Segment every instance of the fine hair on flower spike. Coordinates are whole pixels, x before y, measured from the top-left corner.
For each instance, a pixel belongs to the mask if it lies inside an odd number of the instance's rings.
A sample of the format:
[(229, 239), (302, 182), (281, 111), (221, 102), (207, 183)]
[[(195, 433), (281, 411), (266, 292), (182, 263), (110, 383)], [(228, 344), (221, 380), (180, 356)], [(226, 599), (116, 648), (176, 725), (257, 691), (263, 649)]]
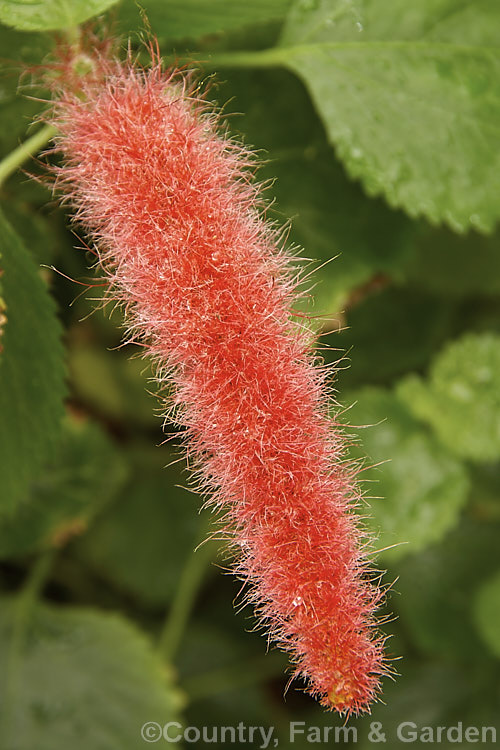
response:
[(228, 136), (215, 109), (204, 98), (187, 72), (163, 69), (152, 44), (152, 65), (145, 70), (129, 56), (124, 62), (104, 53), (95, 53), (89, 75), (82, 75), (76, 88), (74, 76), (50, 76), (54, 105), (45, 118), (59, 129), (54, 148), (62, 155), (62, 165), (54, 167), (56, 188), (74, 208), (75, 217), (98, 249), (99, 263), (110, 283), (110, 296), (124, 304), (129, 339), (141, 343), (157, 365), (160, 384), (170, 384), (169, 399), (163, 411), (181, 427), (185, 449), (199, 489), (209, 497), (236, 552), (233, 570), (246, 584), (247, 596), (270, 640), (290, 654), (294, 677), (304, 679), (307, 691), (325, 707), (346, 715), (367, 711), (380, 690), (380, 676), (389, 672), (383, 653), (384, 638), (377, 633), (375, 612), (384, 595), (368, 562), (368, 539), (354, 508), (359, 499), (355, 466), (346, 461), (346, 437), (333, 418), (328, 371), (313, 352), (314, 334), (292, 314), (300, 293), (297, 263), (283, 247), (282, 233), (265, 219), (260, 186), (253, 179), (254, 155)]

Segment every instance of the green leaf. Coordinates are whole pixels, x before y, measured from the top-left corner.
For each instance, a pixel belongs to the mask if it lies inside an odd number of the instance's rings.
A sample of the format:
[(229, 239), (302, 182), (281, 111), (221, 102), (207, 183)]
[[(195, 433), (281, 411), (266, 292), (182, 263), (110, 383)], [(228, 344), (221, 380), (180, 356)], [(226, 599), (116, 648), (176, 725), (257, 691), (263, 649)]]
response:
[[(429, 729), (433, 737), (431, 748), (435, 743), (445, 750), (468, 748), (470, 743), (459, 741), (460, 735), (465, 739), (467, 727), (480, 727), (476, 740), (481, 737), (481, 727), (494, 727), (496, 733), (500, 728), (498, 717), (498, 699), (495, 694), (498, 684), (472, 669), (445, 663), (443, 659), (433, 661), (413, 658), (414, 654), (409, 653), (400, 661), (396, 662), (397, 676), (393, 681), (384, 681), (384, 698), (373, 706), (373, 712), (357, 721), (359, 743), (354, 746), (360, 750), (372, 750), (375, 744), (373, 739), (379, 736), (373, 728), (378, 726), (387, 739), (383, 746), (396, 750), (410, 746), (424, 749), (429, 747)], [(491, 743), (491, 731), (487, 736), (485, 743)]]
[(43, 108), (43, 92), (34, 86), (28, 76), (20, 75), (28, 68), (39, 65), (52, 46), (50, 40), (46, 35), (33, 33), (23, 33), (0, 25), (0, 46), (2, 59), (0, 69), (0, 109), (2, 126), (0, 130), (0, 154), (6, 155), (19, 145), (20, 140), (31, 133), (30, 126), (36, 116)]
[(315, 281), (313, 314), (335, 316), (342, 309), (351, 290), (382, 273), (396, 276), (403, 265), (407, 246), (406, 237), (412, 230), (411, 223), (402, 212), (390, 211), (382, 200), (369, 200), (359, 186), (348, 179), (329, 144), (303, 84), (289, 71), (272, 69), (253, 71), (231, 70), (225, 72), (226, 82), (217, 86), (218, 99), (231, 117), (232, 128), (265, 157), (257, 177), (269, 186), (265, 195), (274, 202), (268, 209), (269, 216), (282, 224), (290, 220), (288, 245), (304, 247), (299, 253), (320, 262), (329, 261), (315, 272), (313, 263), (307, 270)]
[[(373, 704), (370, 713), (343, 724), (341, 718), (327, 712), (315, 710), (306, 706), (299, 716), (292, 715), (291, 720), (298, 718), (304, 720), (303, 733), (296, 735), (293, 745), (294, 750), (309, 750), (313, 747), (332, 746), (354, 747), (358, 750), (373, 750), (374, 745), (399, 750), (409, 746), (423, 749), (429, 746), (429, 742), (421, 742), (419, 738), (425, 727), (434, 733), (434, 742), (447, 750), (469, 747), (467, 743), (447, 742), (447, 729), (461, 722), (463, 738), (468, 726), (482, 727), (492, 726), (499, 730), (497, 689), (499, 679), (493, 680), (475, 670), (459, 665), (445, 663), (443, 659), (432, 660), (419, 658), (410, 644), (406, 644), (407, 649), (402, 657), (393, 664), (397, 674), (393, 680), (383, 680), (383, 698)], [(316, 734), (316, 743), (307, 738), (308, 731), (316, 726), (321, 728), (320, 738)], [(388, 655), (398, 654), (391, 637), (387, 645)], [(285, 746), (289, 747), (290, 728), (286, 726), (288, 737), (283, 737)], [(438, 742), (438, 727), (445, 727)], [(340, 728), (334, 743), (334, 727)], [(450, 734), (452, 739), (457, 737), (457, 729)], [(412, 729), (419, 736), (412, 740)], [(491, 743), (491, 733), (487, 739)], [(406, 738), (406, 742), (398, 737)]]
[[(488, 82), (500, 78), (500, 52), (479, 49), (473, 53), (443, 49), (439, 45), (387, 48), (383, 45), (375, 45), (361, 54), (358, 48), (339, 49), (333, 45), (292, 49), (284, 59), (307, 83), (338, 153), (352, 177), (361, 178), (369, 195), (384, 194), (391, 206), (404, 208), (412, 217), (423, 215), (433, 222), (445, 221), (456, 230), (463, 231), (472, 225), (486, 231), (492, 229), (499, 215), (498, 202), (493, 199), (500, 188), (500, 159), (496, 147), (500, 131), (497, 126), (500, 116), (500, 92), (490, 89), (488, 97), (483, 94)], [(450, 132), (457, 136), (451, 141)]]
[(282, 43), (288, 44), (299, 39), (305, 42), (326, 42), (334, 40), (340, 42), (388, 41), (394, 38), (405, 40), (431, 40), (444, 42), (469, 43), (485, 46), (498, 46), (498, 36), (495, 26), (499, 17), (499, 9), (496, 0), (424, 0), (411, 4), (403, 0), (392, 0), (384, 6), (377, 0), (296, 0), (291, 8), (282, 35)]
[(0, 256), (0, 363), (1, 365), (3, 350), (3, 335), (5, 326), (7, 322), (7, 309), (5, 301), (3, 297), (3, 286), (1, 280), (3, 273), (1, 254)]
[(500, 570), (483, 583), (476, 595), (475, 606), (475, 620), (481, 636), (485, 642), (496, 656), (500, 658)]
[(136, 750), (143, 747), (141, 728), (146, 721), (156, 721), (162, 724), (176, 717), (180, 697), (172, 686), (172, 680), (142, 634), (128, 622), (117, 615), (102, 614), (84, 609), (62, 609), (38, 605), (29, 624), (19, 653), (16, 602), (3, 602), (0, 620), (0, 649), (2, 664), (11, 667), (2, 669), (0, 680), (1, 705), (8, 710), (3, 747), (30, 750), (35, 747), (39, 750), (90, 750)]
[(394, 570), (398, 577), (397, 589), (400, 596), (392, 598), (391, 605), (397, 609), (403, 626), (411, 636), (415, 646), (426, 654), (435, 654), (439, 659), (450, 658), (464, 663), (477, 664), (481, 659), (489, 661), (490, 655), (480, 640), (475, 620), (475, 595), (480, 585), (500, 564), (500, 547), (499, 543), (500, 523), (480, 522), (465, 516), (458, 527), (451, 532), (441, 544), (432, 546), (423, 552), (401, 561)]
[(118, 0), (0, 0), (0, 21), (5, 24), (24, 31), (46, 31), (72, 28), (97, 15), (102, 14)]
[[(13, 197), (11, 192), (10, 200), (5, 202), (3, 209), (5, 217), (25, 247), (29, 249), (36, 261), (42, 264), (48, 264), (55, 260), (57, 253), (61, 250), (62, 242), (60, 227), (56, 224), (57, 214), (48, 216), (41, 206), (31, 204)], [(13, 186), (9, 184), (9, 193)], [(44, 195), (45, 201), (48, 195)]]
[(435, 439), (424, 431), (392, 392), (379, 388), (365, 388), (354, 394), (358, 402), (348, 411), (350, 423), (364, 427), (359, 433), (361, 448), (355, 453), (368, 457), (367, 466), (374, 465), (361, 474), (362, 487), (368, 495), (376, 495), (370, 503), (369, 523), (378, 534), (376, 547), (383, 550), (384, 558), (394, 559), (418, 550), (442, 538), (458, 521), (460, 512), (466, 500), (469, 488), (467, 476), (463, 466), (444, 450)]
[(78, 398), (93, 409), (106, 416), (115, 420), (124, 420), (130, 425), (136, 424), (141, 426), (156, 427), (160, 430), (161, 422), (158, 416), (159, 402), (147, 389), (152, 388), (150, 381), (153, 375), (150, 365), (143, 360), (130, 358), (130, 352), (109, 351), (103, 348), (101, 341), (99, 347), (90, 347), (86, 341), (75, 346), (76, 336), (70, 351), (68, 364), (71, 377), (72, 387)]
[[(447, 295), (451, 298), (457, 298), (475, 294), (482, 295), (498, 295), (500, 291), (500, 231), (496, 231), (490, 236), (481, 235), (476, 232), (470, 232), (466, 235), (458, 235), (443, 227), (434, 229), (423, 222), (412, 237), (411, 250), (402, 261), (404, 277), (411, 283), (416, 284), (441, 296)], [(466, 315), (471, 316), (468, 309)]]
[(391, 12), (381, 12), (378, 0), (367, 0), (353, 5), (332, 0), (297, 0), (284, 30), (281, 47), (262, 54), (261, 63), (282, 63), (297, 73), (306, 83), (333, 145), (352, 177), (360, 178), (370, 195), (384, 194), (390, 205), (403, 207), (411, 216), (424, 215), (433, 222), (446, 222), (460, 232), (472, 226), (485, 231), (491, 230), (500, 214), (500, 209), (496, 196), (500, 187), (500, 151), (497, 147), (500, 116), (500, 49), (484, 45), (494, 44), (491, 26), (500, 23), (500, 5), (485, 1), (474, 4), (474, 12), (456, 12), (448, 0), (428, 0), (415, 12), (414, 5), (397, 0)]
[(456, 455), (478, 461), (491, 461), (500, 457), (500, 336), (490, 333), (468, 334), (448, 345), (433, 362), (427, 382), (415, 375), (409, 376), (400, 383), (398, 392), (415, 416), (431, 425), (442, 442)]
[(469, 466), (469, 471), (472, 488), (472, 498), (474, 517), (478, 519), (490, 521), (500, 521), (500, 463), (474, 464)]
[(288, 242), (304, 249), (304, 255), (327, 263), (315, 272), (313, 263), (310, 269), (314, 283), (314, 306), (310, 311), (315, 315), (335, 318), (347, 303), (352, 290), (387, 276), (399, 277), (405, 254), (404, 237), (409, 228), (401, 214), (389, 211), (380, 200), (369, 200), (355, 184), (346, 179), (345, 174), (326, 143), (313, 143), (301, 153), (290, 153), (262, 170), (263, 176), (276, 177), (272, 190), (276, 198), (275, 209), (280, 212), (280, 219), (292, 217)]
[(130, 456), (128, 460), (136, 462), (136, 472), (132, 481), (124, 488), (116, 502), (104, 511), (91, 528), (75, 545), (77, 555), (109, 581), (149, 605), (160, 605), (170, 600), (177, 588), (179, 577), (187, 556), (191, 554), (199, 539), (201, 519), (198, 513), (200, 498), (177, 486), (187, 481), (177, 464), (163, 469), (164, 464), (173, 459), (173, 454), (155, 450), (156, 456)]
[(8, 317), (3, 336), (3, 357), (0, 368), (0, 479), (2, 504), (1, 511), (12, 511), (28, 494), (30, 484), (47, 461), (54, 458), (60, 435), (65, 389), (64, 351), (61, 340), (62, 330), (56, 315), (55, 306), (33, 260), (4, 218), (0, 214), (0, 243), (4, 273), (2, 280)]
[[(336, 376), (336, 383), (341, 394), (344, 386), (350, 388), (364, 384), (380, 384), (400, 377), (408, 371), (427, 365), (430, 358), (438, 351), (451, 327), (453, 309), (438, 297), (407, 286), (396, 286), (378, 289), (375, 280), (373, 290), (366, 289), (366, 298), (355, 303), (344, 314), (344, 329), (322, 339), (326, 346), (332, 346), (331, 351), (325, 350), (320, 353), (329, 361), (334, 362), (345, 351), (349, 367), (341, 367)], [(379, 285), (385, 284), (383, 278)]]
[(32, 485), (30, 499), (19, 507), (13, 515), (0, 520), (0, 558), (18, 556), (53, 546), (61, 546), (74, 536), (83, 533), (93, 518), (123, 485), (126, 475), (125, 463), (111, 442), (97, 425), (74, 419), (65, 422), (64, 436), (59, 449), (57, 461), (45, 469)]
[(142, 0), (139, 5), (133, 0), (126, 0), (120, 7), (120, 25), (125, 31), (134, 30), (141, 26), (142, 7), (145, 11), (147, 20), (156, 36), (164, 40), (196, 39), (203, 36), (236, 30), (241, 28), (283, 19), (292, 0), (254, 0), (250, 2), (242, 0), (190, 0)]

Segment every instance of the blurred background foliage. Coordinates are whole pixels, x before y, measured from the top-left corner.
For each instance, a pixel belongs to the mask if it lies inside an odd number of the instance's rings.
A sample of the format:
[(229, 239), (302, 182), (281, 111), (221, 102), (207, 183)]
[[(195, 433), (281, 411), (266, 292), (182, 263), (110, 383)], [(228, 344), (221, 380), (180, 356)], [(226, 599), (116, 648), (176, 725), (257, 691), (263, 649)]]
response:
[[(359, 745), (368, 746), (369, 721), (381, 721), (392, 748), (395, 729), (402, 720), (427, 725), (500, 726), (500, 220), (500, 5), (491, 0), (253, 0), (141, 0), (166, 62), (195, 60), (233, 134), (257, 149), (264, 163), (258, 176), (267, 186), (269, 219), (288, 227), (288, 244), (297, 249), (313, 286), (303, 304), (318, 326), (318, 347), (327, 362), (338, 362), (336, 385), (345, 423), (351, 425), (353, 457), (364, 457), (365, 518), (377, 535), (375, 564), (386, 571), (389, 650), (400, 676), (384, 685), (383, 699), (370, 716), (349, 722), (359, 730)], [(240, 584), (225, 574), (228, 560), (215, 541), (196, 547), (211, 531), (175, 444), (165, 444), (151, 369), (129, 346), (121, 347), (121, 311), (95, 309), (103, 291), (92, 278), (91, 261), (46, 187), (2, 162), (0, 248), (0, 584), (3, 594), (0, 623), (2, 747), (8, 750), (79, 748), (102, 750), (142, 748), (141, 723), (179, 719), (187, 725), (274, 725), (281, 746), (288, 746), (288, 722), (341, 726), (342, 720), (323, 712), (292, 683), (287, 692), (286, 659), (255, 632), (252, 612), (241, 608)], [(147, 21), (134, 0), (0, 1), (1, 107), (0, 148), (4, 159), (39, 127), (31, 124), (45, 106), (26, 69), (43, 61), (55, 36), (112, 7), (102, 21), (138, 49)], [(33, 160), (27, 170), (42, 171)]]

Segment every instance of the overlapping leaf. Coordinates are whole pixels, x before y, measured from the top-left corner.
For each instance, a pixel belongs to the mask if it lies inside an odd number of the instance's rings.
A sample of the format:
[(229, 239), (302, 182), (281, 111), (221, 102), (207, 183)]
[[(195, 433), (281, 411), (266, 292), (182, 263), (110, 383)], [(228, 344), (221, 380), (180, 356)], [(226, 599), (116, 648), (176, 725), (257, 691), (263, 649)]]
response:
[(392, 286), (387, 276), (378, 280), (381, 288), (377, 289), (377, 278), (372, 287), (364, 290), (366, 296), (355, 303), (344, 315), (345, 328), (322, 340), (333, 349), (320, 352), (328, 361), (333, 362), (343, 355), (343, 361), (336, 376), (336, 382), (341, 394), (344, 387), (349, 388), (366, 383), (377, 384), (395, 380), (409, 370), (426, 366), (433, 355), (437, 353), (451, 328), (452, 310), (442, 299), (428, 293), (404, 286)]
[(450, 344), (434, 361), (427, 382), (417, 375), (409, 376), (399, 385), (399, 393), (414, 414), (431, 425), (442, 442), (456, 455), (478, 461), (492, 461), (500, 457), (500, 336), (492, 333), (466, 335)]
[(399, 613), (404, 627), (408, 631), (414, 644), (423, 652), (441, 658), (452, 658), (467, 664), (476, 664), (480, 658), (489, 657), (489, 653), (482, 642), (478, 632), (475, 613), (475, 596), (480, 586), (500, 564), (498, 537), (500, 527), (498, 523), (479, 521), (466, 517), (457, 528), (450, 533), (442, 543), (403, 561), (397, 567), (399, 597), (393, 597), (393, 605)]
[(97, 425), (76, 420), (67, 420), (56, 461), (42, 470), (40, 474), (32, 483), (29, 497), (13, 514), (0, 520), (0, 558), (14, 557), (53, 546), (62, 546), (75, 535), (82, 534), (94, 516), (114, 495), (122, 486), (126, 476), (126, 468), (122, 457), (116, 450), (111, 442)]
[(469, 487), (464, 467), (422, 429), (392, 392), (379, 388), (364, 388), (356, 394), (357, 402), (348, 413), (351, 424), (365, 427), (358, 432), (363, 452), (375, 466), (363, 473), (365, 494), (375, 497), (370, 503), (369, 522), (378, 533), (377, 548), (384, 550), (384, 555), (391, 560), (422, 548), (442, 538), (458, 521), (459, 513), (465, 502)]
[(176, 485), (186, 481), (186, 477), (181, 472), (178, 464), (167, 468), (161, 468), (173, 456), (169, 453), (156, 451), (156, 456), (129, 457), (132, 463), (136, 462), (136, 475), (120, 494), (119, 499), (104, 512), (89, 531), (76, 545), (78, 556), (113, 584), (149, 605), (158, 605), (170, 600), (177, 588), (179, 576), (186, 559), (200, 541), (199, 498)]
[(118, 0), (0, 0), (0, 21), (5, 24), (26, 31), (43, 31), (63, 29), (70, 29), (97, 15), (101, 14)]
[(2, 359), (3, 347), (3, 335), (5, 326), (7, 322), (7, 315), (6, 317), (7, 310), (5, 301), (3, 298), (3, 287), (1, 281), (1, 277), (3, 273), (1, 262), (1, 254), (0, 256), (0, 364)]
[(142, 8), (145, 12), (148, 22), (156, 35), (161, 38), (171, 40), (194, 39), (210, 34), (216, 34), (255, 25), (283, 19), (292, 0), (255, 0), (250, 3), (243, 0), (210, 0), (175, 0), (167, 2), (163, 0), (144, 0), (139, 5), (132, 0), (125, 0), (119, 11), (121, 27), (128, 31), (141, 25)]
[(2, 663), (11, 667), (2, 669), (0, 680), (0, 694), (3, 708), (2, 747), (14, 747), (18, 750), (57, 750), (98, 748), (102, 750), (136, 750), (143, 746), (141, 727), (147, 720), (163, 724), (175, 718), (179, 705), (179, 697), (166, 670), (160, 665), (144, 635), (118, 615), (103, 614), (83, 609), (60, 609), (41, 605), (37, 607), (21, 639), (15, 602), (2, 602), (0, 625), (0, 651)]
[(29, 129), (33, 120), (43, 107), (43, 102), (38, 100), (40, 93), (33, 85), (33, 81), (26, 71), (32, 66), (39, 64), (51, 46), (51, 40), (43, 34), (25, 33), (0, 25), (0, 111), (1, 117), (0, 140), (0, 152), (4, 155), (8, 153), (18, 145), (20, 140)]
[[(449, 0), (429, 0), (417, 6), (397, 0), (391, 4), (391, 12), (381, 12), (378, 0), (347, 3), (336, 0), (295, 0), (282, 36), (281, 46), (262, 56), (260, 64), (285, 64), (305, 81), (331, 140), (351, 175), (360, 178), (369, 194), (384, 194), (391, 205), (403, 207), (411, 216), (423, 215), (435, 222), (444, 222), (461, 231), (471, 226), (490, 231), (500, 214), (497, 197), (500, 184), (500, 151), (498, 145), (500, 113), (500, 49), (493, 31), (500, 21), (500, 7), (489, 0), (457, 6)], [(252, 64), (250, 54), (245, 64)]]
[(28, 496), (30, 485), (46, 461), (54, 457), (60, 434), (65, 388), (64, 352), (61, 339), (62, 330), (57, 318), (55, 305), (33, 260), (4, 218), (0, 214), (0, 227), (3, 274), (3, 296), (8, 314), (8, 321), (3, 334), (3, 357), (0, 367), (0, 481), (1, 512), (11, 511)]
[[(226, 113), (234, 113), (231, 122), (233, 128), (262, 155), (264, 162), (257, 176), (269, 185), (265, 195), (272, 203), (267, 215), (281, 224), (290, 220), (288, 246), (299, 246), (298, 254), (312, 260), (311, 268), (314, 300), (309, 312), (334, 317), (344, 305), (352, 289), (381, 274), (399, 275), (409, 249), (407, 237), (413, 230), (403, 213), (389, 210), (381, 200), (369, 200), (360, 188), (349, 180), (335, 157), (303, 85), (290, 72), (273, 70), (259, 71), (242, 71), (230, 70), (226, 81), (217, 88), (219, 101), (224, 104)], [(314, 272), (314, 266), (323, 264), (319, 271)]]
[(476, 596), (475, 605), (475, 620), (480, 633), (484, 641), (496, 656), (500, 658), (500, 630), (499, 626), (500, 620), (500, 570), (497, 573), (487, 579), (481, 586)]
[(487, 236), (472, 231), (466, 235), (457, 235), (445, 227), (433, 228), (422, 222), (416, 229), (411, 239), (412, 249), (404, 256), (402, 273), (408, 281), (443, 297), (457, 298), (475, 295), (498, 295), (500, 291), (500, 233), (498, 229), (491, 235)]
[(116, 420), (126, 418), (130, 426), (137, 424), (145, 426), (157, 427), (160, 434), (161, 421), (158, 415), (160, 408), (160, 402), (146, 390), (152, 385), (148, 382), (152, 377), (151, 367), (142, 360), (129, 358), (126, 353), (111, 352), (84, 343), (72, 347), (69, 353), (69, 369), (74, 390), (80, 400), (102, 414)]

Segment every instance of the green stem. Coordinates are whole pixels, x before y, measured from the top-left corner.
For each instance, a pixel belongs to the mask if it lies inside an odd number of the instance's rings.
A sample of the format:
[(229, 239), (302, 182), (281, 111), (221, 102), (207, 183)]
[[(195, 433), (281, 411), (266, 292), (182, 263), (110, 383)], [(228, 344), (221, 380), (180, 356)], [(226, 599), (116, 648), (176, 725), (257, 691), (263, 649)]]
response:
[(35, 154), (44, 146), (45, 146), (56, 133), (57, 129), (50, 125), (45, 125), (39, 130), (16, 148), (0, 162), (0, 185), (24, 163), (27, 159)]
[(52, 567), (53, 562), (57, 553), (57, 549), (51, 548), (39, 556), (32, 568), (18, 600), (18, 612), (23, 624), (28, 620), (31, 610), (43, 591)]
[[(214, 557), (217, 547), (214, 541), (204, 541), (189, 557), (182, 572), (175, 597), (166, 619), (160, 636), (159, 647), (160, 652), (165, 661), (170, 662), (174, 659), (195, 602), (199, 589), (206, 573), (208, 564)], [(207, 536), (203, 533), (203, 539)]]
[(200, 64), (205, 69), (213, 69), (229, 67), (232, 68), (265, 68), (285, 65), (286, 59), (283, 48), (277, 47), (262, 50), (208, 54), (208, 56), (197, 56), (193, 55), (186, 59), (178, 57), (172, 60), (172, 64), (178, 65), (184, 61), (189, 64)]

